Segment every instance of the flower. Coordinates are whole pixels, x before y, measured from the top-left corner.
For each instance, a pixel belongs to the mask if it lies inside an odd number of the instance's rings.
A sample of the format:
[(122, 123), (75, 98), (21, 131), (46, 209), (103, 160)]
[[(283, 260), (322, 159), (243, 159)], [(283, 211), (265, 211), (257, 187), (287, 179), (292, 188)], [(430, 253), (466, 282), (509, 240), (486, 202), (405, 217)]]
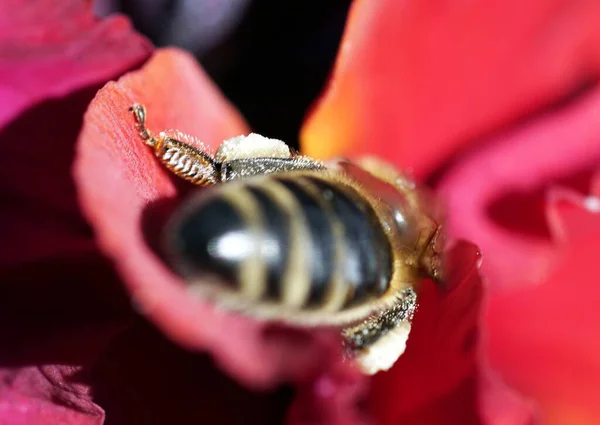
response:
[(440, 5), (429, 2), (355, 1), (331, 84), (303, 129), (304, 150), (314, 156), (380, 154), (435, 187), (447, 204), (451, 235), (476, 241), (485, 255), (481, 272), (488, 290), (481, 316), (482, 285), (478, 271), (479, 253), (473, 245), (459, 242), (449, 253), (449, 291), (440, 291), (427, 281), (419, 289), (420, 304), (406, 352), (391, 370), (368, 379), (340, 360), (336, 334), (326, 330), (310, 332), (256, 321), (221, 311), (186, 294), (180, 282), (154, 253), (152, 236), (161, 217), (185, 187), (171, 179), (137, 138), (127, 108), (136, 101), (147, 105), (151, 129), (177, 128), (213, 146), (228, 137), (247, 132), (247, 126), (189, 55), (176, 49), (154, 50), (119, 17), (98, 22), (82, 2), (40, 0), (33, 2), (8, 1), (0, 38), (4, 98), (0, 110), (0, 142), (4, 148), (1, 187), (10, 205), (2, 209), (2, 280), (6, 295), (1, 306), (3, 351), (0, 357), (0, 419), (7, 423), (126, 424), (255, 422), (305, 424), (399, 423), (529, 424), (536, 418), (544, 423), (596, 423), (600, 417), (594, 398), (600, 383), (596, 332), (598, 296), (591, 267), (598, 243), (599, 184), (596, 175), (600, 144), (596, 142), (596, 88), (590, 84), (596, 74), (597, 15), (583, 2), (538, 1), (522, 9), (510, 26), (516, 2), (474, 5)]
[[(330, 86), (304, 128), (303, 137), (306, 154), (322, 155), (374, 153), (390, 157), (436, 187), (448, 209), (448, 227), (452, 236), (475, 241), (483, 252), (482, 274), (488, 283), (488, 300), (484, 307), (483, 348), (495, 373), (532, 403), (538, 419), (547, 424), (600, 422), (600, 412), (594, 399), (600, 385), (598, 351), (591, 335), (596, 333), (598, 320), (594, 306), (600, 299), (590, 255), (598, 249), (600, 132), (598, 79), (600, 31), (597, 6), (578, 1), (494, 2), (469, 3), (397, 2), (389, 0), (375, 6), (364, 0), (355, 2)], [(484, 376), (482, 398), (482, 416), (488, 423), (525, 423), (527, 415), (500, 402)]]

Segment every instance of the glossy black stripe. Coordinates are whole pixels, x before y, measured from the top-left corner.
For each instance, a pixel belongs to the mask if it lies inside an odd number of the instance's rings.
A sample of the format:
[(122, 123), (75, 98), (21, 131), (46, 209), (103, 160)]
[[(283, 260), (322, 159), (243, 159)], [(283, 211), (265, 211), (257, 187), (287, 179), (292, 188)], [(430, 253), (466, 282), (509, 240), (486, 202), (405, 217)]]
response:
[[(252, 244), (245, 235), (245, 223), (234, 207), (225, 200), (217, 197), (210, 197), (181, 219), (175, 229), (175, 244), (173, 253), (178, 261), (182, 262), (185, 273), (195, 276), (212, 275), (218, 276), (223, 283), (234, 288), (239, 288), (238, 271), (241, 264), (245, 260), (244, 252), (251, 252)], [(233, 243), (236, 247), (236, 251), (229, 249)]]
[(329, 201), (344, 228), (345, 255), (344, 260), (344, 272), (345, 282), (353, 288), (353, 293), (347, 300), (346, 306), (360, 303), (382, 294), (387, 289), (391, 274), (392, 261), (389, 243), (371, 206), (353, 189), (348, 186), (343, 189), (327, 181), (312, 177), (308, 178), (317, 185), (323, 194), (323, 198)]
[(277, 204), (270, 196), (266, 194), (259, 188), (249, 186), (248, 190), (254, 197), (258, 203), (262, 212), (261, 217), (265, 226), (265, 231), (264, 236), (268, 241), (263, 252), (262, 262), (263, 260), (267, 267), (267, 286), (265, 298), (276, 300), (280, 299), (282, 293), (281, 288), (281, 280), (288, 262), (289, 250), (289, 217)]
[(300, 205), (300, 212), (305, 218), (308, 224), (308, 229), (310, 234), (311, 244), (307, 249), (309, 249), (312, 269), (310, 274), (311, 284), (307, 306), (314, 306), (319, 305), (324, 302), (328, 284), (331, 278), (334, 267), (334, 239), (331, 224), (326, 212), (318, 202), (299, 185), (293, 181), (279, 178), (279, 182), (291, 192)]

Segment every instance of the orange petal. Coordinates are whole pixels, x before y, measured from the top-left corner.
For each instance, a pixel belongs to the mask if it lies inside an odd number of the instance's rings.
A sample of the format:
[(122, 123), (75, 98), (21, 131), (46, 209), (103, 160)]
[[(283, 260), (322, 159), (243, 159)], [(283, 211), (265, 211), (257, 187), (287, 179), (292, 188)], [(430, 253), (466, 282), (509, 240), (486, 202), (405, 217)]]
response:
[(541, 0), (524, 3), (518, 0), (483, 2), (441, 2), (434, 1), (358, 0), (354, 2), (330, 85), (303, 129), (301, 138), (305, 154), (321, 157), (343, 154), (373, 154), (385, 157), (403, 167), (413, 167), (418, 177), (427, 174), (469, 143), (539, 108), (562, 99), (598, 75), (600, 62), (600, 3), (581, 0)]
[(0, 100), (0, 127), (4, 126), (21, 113), (36, 104), (49, 99), (59, 99), (90, 86), (94, 87), (143, 63), (152, 50), (151, 43), (133, 30), (128, 20), (122, 16), (112, 16), (101, 20), (94, 16), (91, 2), (76, 0), (3, 0), (0, 18)]
[(323, 353), (314, 351), (314, 339), (293, 337), (283, 332), (270, 332), (266, 325), (220, 311), (188, 294), (183, 283), (161, 261), (149, 247), (143, 232), (143, 220), (159, 200), (174, 197), (178, 191), (169, 175), (146, 146), (138, 139), (128, 107), (135, 102), (145, 104), (148, 111), (148, 126), (156, 131), (172, 127), (195, 136), (213, 146), (224, 139), (247, 131), (245, 124), (236, 112), (221, 96), (191, 56), (174, 49), (161, 50), (139, 71), (128, 74), (115, 83), (110, 83), (100, 90), (87, 111), (78, 144), (75, 174), (82, 208), (94, 229), (101, 247), (115, 264), (140, 311), (159, 327), (170, 338), (187, 347), (210, 351), (221, 365), (241, 380), (252, 385), (266, 385), (287, 377), (295, 371), (305, 370), (312, 354), (316, 362)]

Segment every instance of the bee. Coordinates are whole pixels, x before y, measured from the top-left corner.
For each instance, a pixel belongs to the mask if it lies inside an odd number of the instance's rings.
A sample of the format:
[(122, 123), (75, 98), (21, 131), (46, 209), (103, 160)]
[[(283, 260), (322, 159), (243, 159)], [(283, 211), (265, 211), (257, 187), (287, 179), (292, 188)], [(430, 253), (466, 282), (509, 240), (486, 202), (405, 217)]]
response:
[(272, 320), (305, 327), (334, 327), (340, 330), (346, 353), (368, 374), (389, 369), (404, 350), (417, 300), (415, 288), (424, 276), (442, 282), (443, 225), (427, 195), (406, 176), (380, 160), (368, 158), (353, 162), (344, 159), (322, 162), (295, 152), (282, 141), (253, 134), (224, 140), (214, 154), (190, 136), (176, 131), (162, 132), (155, 137), (146, 127), (146, 109), (136, 103), (130, 108), (140, 137), (164, 166), (178, 176), (205, 189), (197, 191), (173, 213), (165, 229), (165, 250), (174, 271), (181, 275), (191, 291), (225, 308), (263, 320)]

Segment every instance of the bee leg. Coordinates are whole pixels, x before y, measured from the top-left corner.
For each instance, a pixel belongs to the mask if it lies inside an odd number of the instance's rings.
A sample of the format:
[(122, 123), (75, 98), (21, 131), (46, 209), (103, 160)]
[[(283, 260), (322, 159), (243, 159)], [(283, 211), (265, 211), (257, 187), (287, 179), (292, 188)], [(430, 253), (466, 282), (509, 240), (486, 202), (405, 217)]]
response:
[(247, 136), (241, 135), (226, 140), (221, 143), (216, 152), (215, 157), (219, 162), (227, 162), (241, 159), (260, 158), (290, 158), (295, 155), (288, 145), (281, 140), (269, 138), (263, 136), (255, 133), (252, 133)]
[(140, 104), (134, 104), (128, 109), (133, 115), (139, 135), (145, 144), (150, 146), (163, 165), (177, 176), (198, 185), (205, 186), (211, 185), (220, 181), (220, 171), (221, 165), (214, 157), (204, 150), (197, 147), (202, 145), (191, 137), (179, 132), (170, 132), (174, 135), (162, 132), (156, 138), (146, 127), (146, 108)]
[(223, 163), (221, 169), (221, 181), (227, 181), (235, 180), (253, 176), (264, 175), (304, 170), (322, 170), (326, 167), (320, 162), (303, 156), (288, 158), (274, 158), (270, 157), (239, 159)]
[(144, 106), (136, 103), (129, 108), (129, 111), (133, 114), (135, 122), (135, 126), (139, 133), (140, 138), (143, 140), (146, 145), (153, 147), (158, 143), (158, 139), (152, 135), (152, 134), (146, 127), (146, 110)]
[(268, 138), (252, 132), (247, 136), (239, 136), (223, 141), (215, 154), (216, 159), (222, 163), (221, 176), (221, 181), (229, 181), (252, 176), (263, 175), (300, 170), (324, 169), (324, 165), (320, 162), (311, 158), (300, 155), (281, 140)]
[(398, 293), (397, 300), (392, 306), (377, 313), (365, 321), (355, 326), (343, 330), (342, 335), (345, 347), (350, 357), (354, 358), (357, 364), (363, 372), (370, 375), (382, 370), (388, 370), (404, 351), (410, 330), (412, 318), (417, 304), (416, 292), (410, 288)]

